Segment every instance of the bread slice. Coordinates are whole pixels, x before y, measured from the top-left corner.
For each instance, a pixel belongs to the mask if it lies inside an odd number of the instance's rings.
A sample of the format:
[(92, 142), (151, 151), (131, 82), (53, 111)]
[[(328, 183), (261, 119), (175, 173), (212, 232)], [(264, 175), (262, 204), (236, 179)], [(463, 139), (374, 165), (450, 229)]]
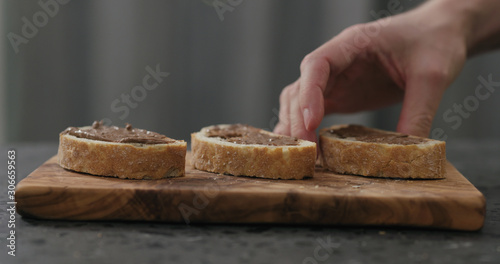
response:
[(273, 179), (301, 179), (314, 176), (316, 153), (316, 143), (276, 134), (250, 126), (238, 124), (232, 125), (223, 124), (214, 126), (205, 127), (199, 132), (191, 134), (192, 154), (192, 165), (197, 169), (212, 172), (240, 176), (248, 176)]
[[(71, 170), (96, 175), (132, 179), (159, 179), (169, 177), (174, 177), (183, 176), (185, 172), (185, 159), (187, 146), (185, 141), (174, 140), (153, 132), (137, 129), (131, 129), (130, 133), (132, 137), (123, 137), (120, 142), (114, 142), (92, 139), (92, 137), (76, 135), (68, 132), (71, 128), (73, 131), (88, 131), (93, 128), (90, 126), (77, 128), (71, 127), (60, 133), (58, 155), (58, 161), (61, 167)], [(141, 131), (150, 135), (155, 135), (154, 138), (160, 138), (160, 141), (155, 143), (138, 143), (134, 141), (142, 141), (133, 134), (138, 131)], [(106, 127), (110, 128), (120, 129), (116, 127)], [(162, 144), (161, 140), (165, 140)]]
[(319, 134), (319, 142), (322, 155), (321, 159), (323, 167), (337, 173), (379, 177), (426, 179), (436, 179), (445, 178), (446, 153), (445, 148), (445, 142), (398, 133), (369, 128), (357, 125), (337, 125), (322, 129)]

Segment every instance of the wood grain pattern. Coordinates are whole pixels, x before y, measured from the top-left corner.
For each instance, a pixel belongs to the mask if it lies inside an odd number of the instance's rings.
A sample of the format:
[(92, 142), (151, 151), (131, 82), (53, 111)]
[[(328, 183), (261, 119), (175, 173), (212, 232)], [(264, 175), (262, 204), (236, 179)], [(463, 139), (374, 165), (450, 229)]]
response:
[(303, 180), (273, 180), (222, 175), (193, 170), (188, 158), (186, 164), (186, 177), (155, 180), (127, 180), (76, 173), (60, 168), (54, 156), (19, 183), (16, 192), (17, 210), (22, 216), (46, 219), (88, 220), (137, 220), (194, 223), (259, 223), (333, 225), (388, 225), (430, 227), (463, 230), (479, 230), (483, 225), (485, 213), (485, 197), (448, 162), (447, 166), (447, 178), (438, 180), (395, 180), (336, 174), (317, 168), (314, 178)]

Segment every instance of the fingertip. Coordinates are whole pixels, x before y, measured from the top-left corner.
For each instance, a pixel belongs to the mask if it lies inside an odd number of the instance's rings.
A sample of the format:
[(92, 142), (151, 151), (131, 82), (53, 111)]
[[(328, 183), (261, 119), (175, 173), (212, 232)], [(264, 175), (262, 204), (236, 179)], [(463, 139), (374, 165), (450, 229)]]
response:
[(397, 127), (397, 132), (421, 137), (428, 137), (429, 135), (433, 120), (434, 115), (432, 110), (428, 108), (424, 107), (419, 108), (414, 106), (410, 108), (408, 105), (408, 101), (407, 104), (404, 104), (399, 119)]
[(423, 137), (428, 137), (431, 129), (433, 120), (439, 105), (444, 89), (434, 88), (436, 87), (440, 87), (433, 82), (424, 78), (422, 79), (409, 81), (406, 88), (405, 94), (397, 128), (397, 132)]
[(309, 107), (307, 107), (303, 109), (304, 125), (307, 131), (315, 131), (319, 126), (321, 122), (323, 115), (323, 114), (320, 110), (320, 113), (313, 114), (313, 113)]
[(416, 116), (412, 118), (408, 119), (404, 117), (401, 117), (398, 123), (397, 132), (405, 134), (417, 136), (422, 137), (429, 137), (430, 130), (432, 123), (432, 116), (428, 115), (422, 116)]
[(304, 110), (304, 125), (306, 130), (310, 132), (313, 132), (319, 127), (324, 116), (324, 110), (322, 109), (317, 109), (316, 113), (313, 112), (310, 108), (306, 107)]
[(279, 134), (283, 134), (282, 129), (280, 124), (279, 123), (274, 127), (273, 132), (274, 133)]
[(311, 52), (303, 61), (301, 65), (301, 76), (299, 80), (299, 103), (303, 118), (305, 128), (309, 131), (315, 130), (319, 125), (324, 113), (324, 97), (323, 92), (325, 91), (328, 80), (330, 76), (330, 68), (328, 60), (325, 56), (319, 56)]
[(310, 130), (311, 123), (312, 119), (311, 113), (308, 107), (304, 108), (303, 113), (304, 123), (306, 130)]
[(281, 122), (279, 122), (275, 127), (273, 131), (273, 133), (284, 135), (285, 135), (289, 136), (290, 134), (289, 132)]
[(279, 124), (275, 126), (272, 132), (278, 134), (282, 134), (279, 128)]
[(315, 131), (320, 125), (324, 115), (324, 106), (323, 97), (318, 88), (318, 94), (311, 93), (309, 97), (310, 101), (301, 105), (303, 121), (304, 121), (304, 128), (308, 131)]
[(300, 129), (294, 129), (292, 132), (291, 136), (297, 138), (304, 140), (310, 141), (312, 142), (316, 142), (316, 136), (315, 131), (308, 131), (304, 129), (298, 130)]
[(317, 140), (315, 132), (314, 131), (312, 132), (308, 132), (304, 139), (312, 142), (316, 143)]

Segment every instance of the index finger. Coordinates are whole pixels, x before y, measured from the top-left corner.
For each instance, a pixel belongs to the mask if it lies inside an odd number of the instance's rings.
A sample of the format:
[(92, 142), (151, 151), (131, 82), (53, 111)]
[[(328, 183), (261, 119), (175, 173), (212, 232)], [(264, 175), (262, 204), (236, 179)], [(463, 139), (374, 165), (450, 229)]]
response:
[(320, 47), (305, 57), (301, 64), (301, 74), (299, 88), (299, 104), (304, 117), (304, 126), (309, 131), (315, 130), (320, 124), (324, 116), (324, 95), (329, 78), (334, 78), (348, 67), (358, 54), (358, 49), (354, 48), (353, 44), (354, 30), (346, 30)]

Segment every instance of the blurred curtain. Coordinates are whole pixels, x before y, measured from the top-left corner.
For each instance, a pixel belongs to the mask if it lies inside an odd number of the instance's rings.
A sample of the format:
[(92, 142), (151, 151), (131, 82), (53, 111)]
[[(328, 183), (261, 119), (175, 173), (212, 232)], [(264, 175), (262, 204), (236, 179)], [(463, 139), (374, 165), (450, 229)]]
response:
[[(3, 69), (5, 76), (6, 126), (2, 128), (8, 141), (57, 140), (57, 134), (66, 127), (88, 125), (94, 120), (103, 119), (120, 126), (127, 122), (135, 126), (160, 132), (175, 138), (189, 140), (190, 133), (210, 124), (240, 122), (272, 130), (277, 121), (279, 91), (299, 77), (299, 64), (304, 56), (349, 25), (373, 20), (371, 13), (386, 9), (388, 1), (292, 1), (204, 0), (190, 1), (180, 0), (158, 1), (118, 0), (96, 1), (41, 0), (45, 3), (57, 3), (57, 13), (54, 6), (43, 6), (37, 1), (6, 1), (3, 6), (4, 32), (22, 35), (26, 20), (38, 24), (36, 34), (19, 45), (17, 54), (10, 40), (5, 37)], [(496, 136), (500, 130), (498, 119), (493, 113), (498, 110), (500, 95), (493, 94), (488, 100), (482, 101), (479, 108), (455, 131), (439, 115), (434, 125), (443, 128), (449, 136)], [(438, 115), (473, 92), (478, 76), (492, 74), (494, 80), (500, 80), (500, 72), (497, 66), (498, 53), (471, 60), (460, 77), (449, 90)], [(336, 115), (328, 118), (322, 123), (359, 123), (394, 130), (398, 115), (398, 106), (374, 112), (351, 115)], [(411, 8), (417, 1), (401, 1), (404, 10)], [(44, 25), (43, 15), (39, 12), (47, 13), (47, 20)]]

